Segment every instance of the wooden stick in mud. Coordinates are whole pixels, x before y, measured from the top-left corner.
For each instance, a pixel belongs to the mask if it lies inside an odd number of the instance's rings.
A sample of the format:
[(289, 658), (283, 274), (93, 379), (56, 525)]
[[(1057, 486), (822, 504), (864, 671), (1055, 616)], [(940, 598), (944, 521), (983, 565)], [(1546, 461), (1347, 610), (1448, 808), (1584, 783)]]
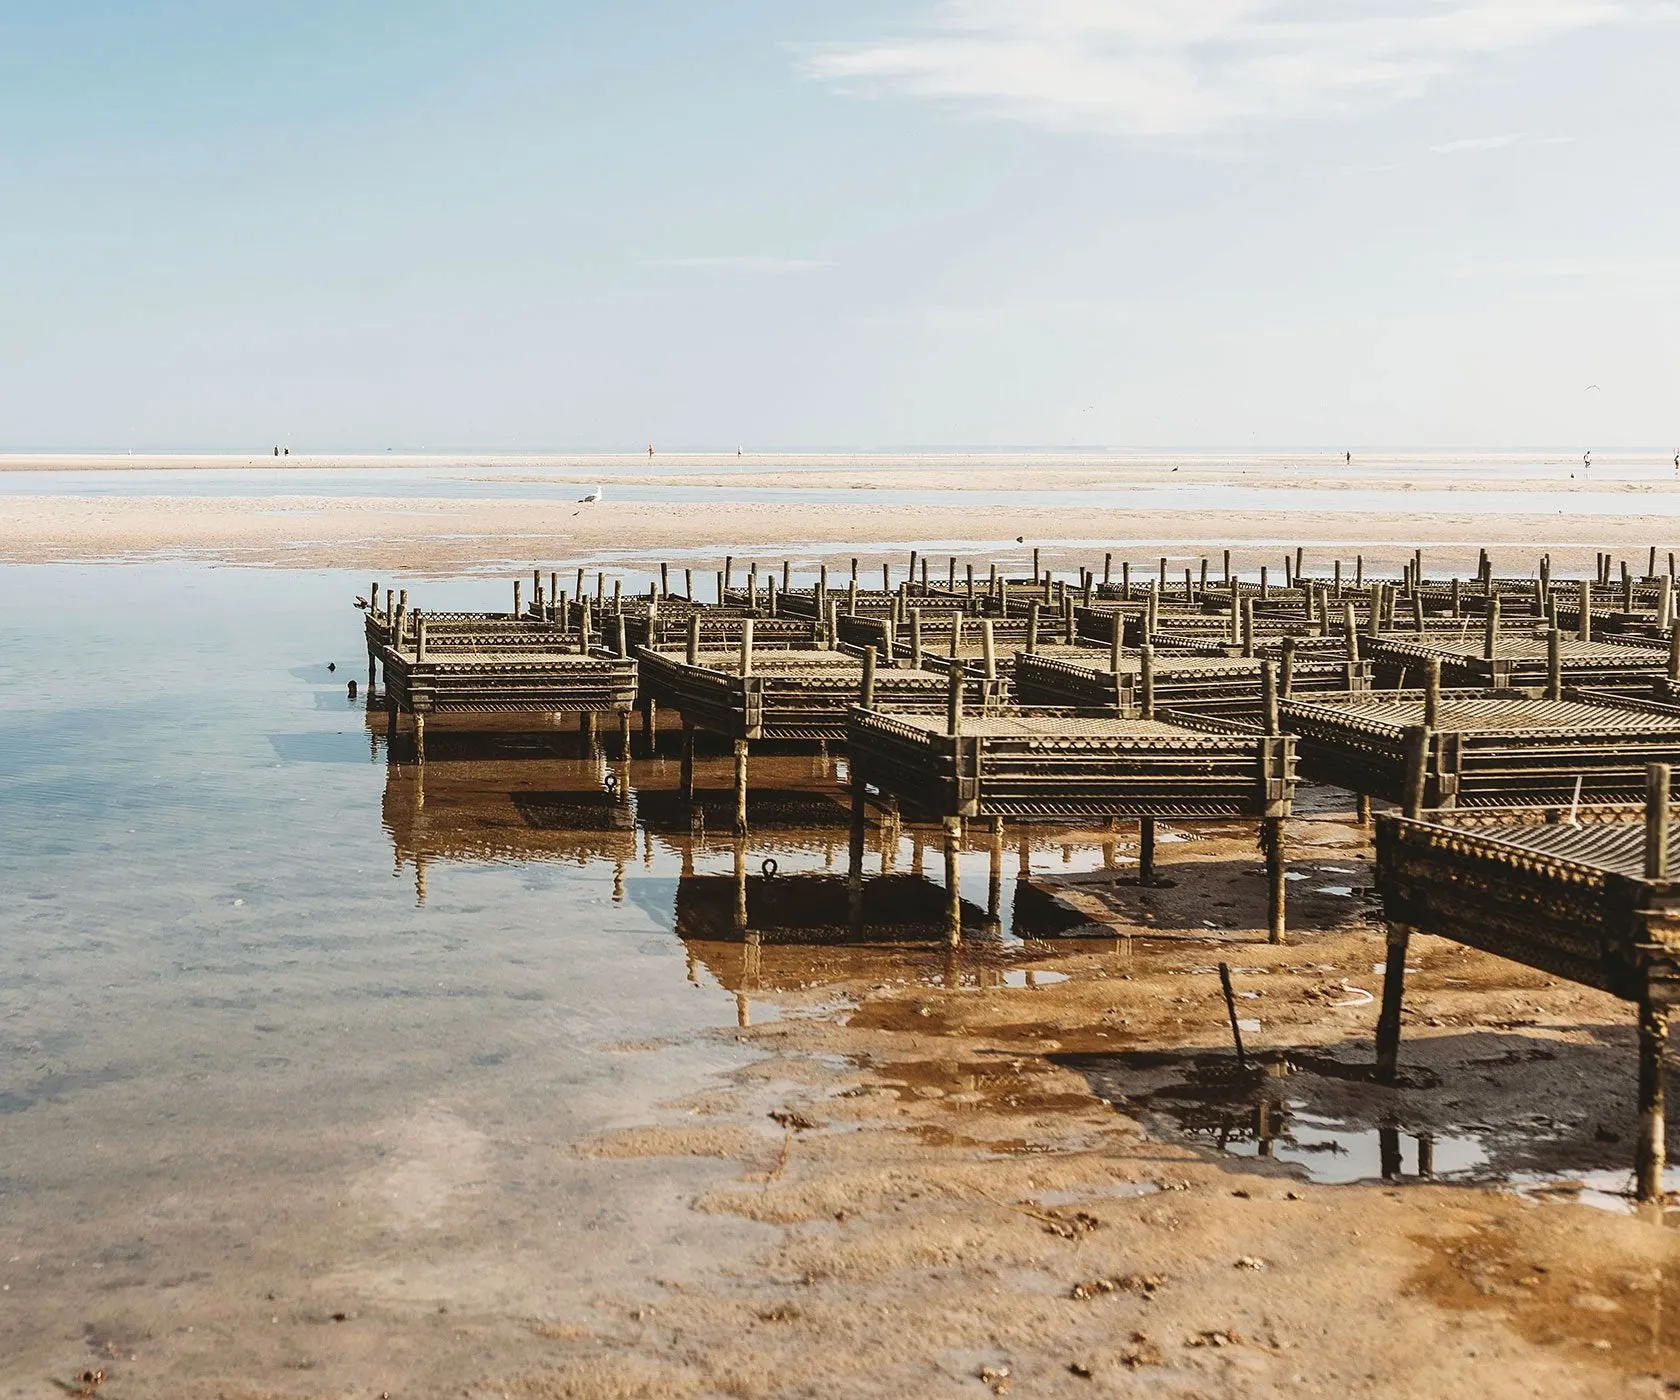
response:
[(1221, 961), (1218, 965), (1219, 974), (1239, 1066), (1246, 1067), (1246, 1058), (1243, 1046), (1229, 967), (1227, 963)]

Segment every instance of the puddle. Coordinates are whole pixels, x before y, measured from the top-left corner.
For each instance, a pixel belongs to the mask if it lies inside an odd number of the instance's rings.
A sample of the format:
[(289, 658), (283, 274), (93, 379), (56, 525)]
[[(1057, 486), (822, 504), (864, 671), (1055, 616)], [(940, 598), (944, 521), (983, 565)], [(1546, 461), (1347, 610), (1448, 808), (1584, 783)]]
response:
[[(1311, 1181), (1324, 1184), (1446, 1182), (1498, 1186), (1534, 1200), (1567, 1200), (1618, 1211), (1632, 1210), (1626, 1141), (1613, 1136), (1596, 1144), (1600, 1165), (1543, 1170), (1510, 1164), (1551, 1155), (1567, 1144), (1575, 1156), (1581, 1149), (1568, 1124), (1539, 1114), (1505, 1120), (1454, 1122), (1426, 1098), (1446, 1082), (1428, 1070), (1408, 1067), (1393, 1090), (1369, 1084), (1369, 1066), (1311, 1052), (1265, 1052), (1241, 1066), (1229, 1052), (1140, 1052), (1051, 1056), (1055, 1062), (1082, 1073), (1097, 1096), (1162, 1137), (1189, 1143), (1221, 1155), (1283, 1163)], [(1259, 1030), (1259, 1022), (1240, 1021), (1243, 1031)]]

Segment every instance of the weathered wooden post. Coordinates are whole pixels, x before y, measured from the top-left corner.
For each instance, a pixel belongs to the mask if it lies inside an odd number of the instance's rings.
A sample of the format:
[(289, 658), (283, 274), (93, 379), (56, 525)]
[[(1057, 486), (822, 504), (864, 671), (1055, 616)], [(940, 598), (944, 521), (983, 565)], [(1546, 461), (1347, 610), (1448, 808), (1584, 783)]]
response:
[(1638, 1004), (1639, 1069), (1638, 1090), (1640, 1117), (1635, 1161), (1636, 1195), (1641, 1202), (1660, 1201), (1663, 1197), (1663, 1180), (1666, 1161), (1666, 1124), (1664, 1082), (1664, 1060), (1669, 1027), (1669, 1006), (1654, 998), (1648, 985)]
[(701, 619), (699, 613), (691, 613), (687, 622), (687, 640), (686, 663), (691, 666), (698, 666), (700, 653)]
[(1129, 601), (1133, 599), (1130, 561), (1122, 561), (1122, 596), (1124, 600)]
[(1421, 819), (1426, 800), (1429, 752), (1432, 736), (1428, 726), (1419, 725), (1408, 728), (1406, 735), (1406, 762), (1403, 807), (1405, 817), (1416, 820)]
[(864, 650), (862, 660), (862, 677), (860, 691), (860, 706), (864, 709), (869, 710), (874, 708), (877, 659), (877, 652), (875, 646), (866, 646)]
[[(1636, 1194), (1640, 1201), (1661, 1200), (1666, 1153), (1665, 1111), (1663, 1074), (1669, 1011), (1667, 1003), (1654, 996), (1649, 978), (1638, 1003), (1639, 1061), (1638, 1089), (1640, 1118), (1636, 1155)], [(1668, 764), (1651, 764), (1647, 770), (1644, 858), (1646, 880), (1668, 881), (1668, 844), (1671, 771)]]
[(1281, 698), (1286, 700), (1292, 697), (1294, 670), (1298, 640), (1292, 636), (1285, 636), (1281, 644), (1281, 653), (1280, 692)]
[(920, 608), (913, 608), (910, 613), (911, 668), (918, 671), (922, 668), (923, 652), (922, 620)]
[(1259, 572), (1259, 599), (1264, 601), (1269, 599), (1268, 565), (1261, 565)]
[(1367, 635), (1373, 640), (1379, 639), (1381, 634), (1385, 587), (1381, 581), (1373, 581), (1370, 590), (1367, 623)]
[(1673, 625), (1673, 580), (1665, 575), (1660, 578), (1658, 616), (1658, 633), (1667, 633)]
[(965, 614), (960, 609), (952, 612), (951, 617), (950, 646), (950, 655), (957, 658), (960, 654), (964, 643), (965, 627)]
[(744, 738), (736, 738), (734, 742), (735, 831), (737, 835), (746, 835), (748, 831), (747, 806), (749, 741)]
[(1563, 678), (1561, 644), (1561, 631), (1554, 625), (1547, 632), (1547, 682), (1545, 698), (1557, 702), (1563, 698)]
[(1112, 552), (1106, 552), (1104, 556), (1103, 576), (1102, 581), (1104, 586), (1109, 585), (1111, 581), (1113, 556)]
[(692, 602), (694, 598), (693, 573), (692, 568), (685, 567), (684, 572), (684, 597)]
[(727, 601), (727, 577), (725, 571), (720, 570), (715, 573), (717, 600), (718, 607), (723, 607)]
[(1040, 570), (1040, 548), (1034, 547), (1031, 554), (1032, 568), (1032, 578), (1035, 585), (1041, 580), (1042, 576)]
[(617, 655), (621, 658), (628, 658), (629, 654), (626, 619), (622, 611), (616, 615), (615, 626), (616, 634), (615, 639)]
[(1244, 658), (1252, 659), (1255, 653), (1255, 601), (1252, 597), (1242, 600), (1241, 613), (1241, 638), (1242, 654)]
[(1206, 596), (1208, 584), (1208, 572), (1209, 562), (1205, 555), (1200, 561), (1198, 597)]
[(854, 616), (858, 613), (858, 596), (859, 590), (857, 577), (853, 576), (849, 581), (847, 591), (847, 613)]
[(1342, 575), (1342, 564), (1339, 558), (1334, 561), (1333, 568), (1333, 591), (1336, 599), (1340, 600), (1343, 592)]
[(1590, 642), (1592, 638), (1593, 587), (1590, 581), (1584, 579), (1580, 582), (1577, 638), (1583, 642)]
[(963, 668), (959, 662), (951, 665), (948, 670), (947, 720), (947, 734), (953, 737), (960, 736), (962, 731), (963, 709)]
[(1154, 646), (1146, 643), (1140, 650), (1140, 699), (1141, 717), (1153, 720), (1155, 707), (1154, 664)]
[(1110, 669), (1115, 678), (1117, 700), (1119, 695), (1119, 676), (1122, 670), (1123, 649), (1123, 628), (1120, 624), (1120, 619), (1117, 614), (1114, 619), (1115, 624), (1112, 630), (1110, 653)]
[(1362, 589), (1364, 585), (1363, 582), (1363, 554), (1356, 555), (1355, 576), (1354, 585), (1356, 589)]
[(995, 681), (997, 677), (997, 667), (994, 628), (992, 619), (986, 617), (982, 622), (982, 651), (984, 676), (987, 681)]
[(754, 622), (750, 616), (742, 619), (739, 659), (740, 675), (744, 678), (750, 677), (752, 673)]
[(1413, 631), (1421, 638), (1424, 631), (1424, 611), (1422, 593), (1414, 590), (1411, 597), (1413, 620)]
[(513, 610), (512, 617), (517, 621), (522, 615), (521, 592), (521, 582), (518, 578), (513, 583)]
[(1228, 585), (1232, 582), (1231, 563), (1231, 552), (1228, 548), (1223, 551), (1223, 576), (1225, 584)]
[(1441, 683), (1441, 663), (1439, 657), (1431, 657), (1426, 660), (1424, 668), (1424, 727), (1433, 733), (1440, 725)]
[(1498, 651), (1501, 605), (1500, 598), (1496, 595), (1489, 599), (1484, 626), (1483, 659), (1490, 661), (1496, 659)]
[[(1272, 944), (1284, 943), (1286, 927), (1286, 870), (1284, 856), (1284, 819), (1280, 816), (1266, 816), (1262, 824), (1262, 842), (1266, 856), (1268, 883), (1268, 939)], [(1262, 664), (1262, 709), (1264, 729), (1268, 740), (1283, 743), (1279, 710), (1277, 678), (1273, 662), (1267, 661)], [(1265, 777), (1269, 783), (1271, 774), (1268, 763)]]
[(1378, 1083), (1393, 1084), (1397, 1078), (1406, 957), (1409, 943), (1409, 927), (1390, 921), (1387, 926), (1385, 975), (1376, 1038), (1376, 1063), (1374, 1077)]
[(1153, 885), (1155, 881), (1156, 819), (1152, 816), (1144, 816), (1139, 819), (1138, 883), (1142, 886)]
[(1030, 655), (1036, 653), (1037, 647), (1039, 624), (1039, 605), (1037, 599), (1029, 600), (1025, 648), (1025, 652)]
[[(722, 572), (724, 593), (732, 588), (733, 566), (733, 555), (726, 555)], [(725, 600), (723, 593), (720, 593), (720, 604)]]
[(680, 783), (683, 800), (693, 803), (695, 792), (694, 782), (695, 726), (685, 718), (682, 727), (682, 741), (680, 771)]

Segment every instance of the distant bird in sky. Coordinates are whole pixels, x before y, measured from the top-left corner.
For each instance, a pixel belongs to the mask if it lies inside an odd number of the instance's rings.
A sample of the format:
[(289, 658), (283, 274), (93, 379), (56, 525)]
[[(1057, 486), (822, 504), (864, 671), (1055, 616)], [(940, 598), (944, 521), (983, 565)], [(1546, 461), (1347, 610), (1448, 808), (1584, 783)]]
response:
[(1584, 391), (1589, 391), (1598, 390), (1601, 388), (1596, 384), (1589, 384)]

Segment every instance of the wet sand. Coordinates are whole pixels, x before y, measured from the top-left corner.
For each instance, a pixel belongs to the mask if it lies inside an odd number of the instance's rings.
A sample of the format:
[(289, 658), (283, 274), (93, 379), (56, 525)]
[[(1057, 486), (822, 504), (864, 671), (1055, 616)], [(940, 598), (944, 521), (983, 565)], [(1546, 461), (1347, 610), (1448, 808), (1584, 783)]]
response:
[[(1323, 458), (977, 456), (785, 457), (741, 466), (734, 457), (661, 458), (649, 468), (627, 458), (158, 458), (0, 457), (0, 471), (46, 473), (159, 471), (188, 477), (214, 471), (267, 472), (284, 479), (270, 494), (250, 495), (84, 495), (51, 491), (0, 496), (0, 562), (83, 561), (164, 557), (295, 567), (327, 566), (437, 574), (538, 565), (668, 561), (709, 571), (727, 553), (836, 560), (850, 553), (899, 555), (911, 548), (979, 556), (1022, 543), (1042, 546), (1052, 567), (1089, 563), (1094, 550), (1168, 551), (1176, 563), (1228, 544), (1244, 569), (1277, 562), (1287, 549), (1364, 551), (1373, 567), (1393, 570), (1418, 545), (1442, 571), (1473, 566), (1479, 547), (1510, 551), (1512, 571), (1530, 572), (1540, 550), (1551, 550), (1562, 574), (1590, 566), (1595, 550), (1636, 553), (1673, 544), (1680, 522), (1650, 504), (1680, 491), (1664, 458), (1604, 462), (1592, 481), (1557, 454), (1510, 457), (1361, 459), (1354, 474)], [(380, 468), (476, 471), (504, 492), (495, 498), (380, 494)], [(1144, 506), (1069, 504), (1062, 492), (1241, 487), (1241, 506)], [(1494, 487), (1530, 504), (1527, 509), (1409, 512), (1392, 501), (1419, 486), (1472, 498)], [(311, 494), (311, 472), (366, 469), (366, 495)], [(668, 484), (700, 498), (668, 502), (615, 499), (614, 481), (647, 488)], [(605, 500), (588, 506), (554, 494), (561, 483), (605, 484)], [(775, 488), (774, 501), (703, 499), (707, 488)], [(950, 500), (903, 504), (879, 496), (909, 489), (950, 493)], [(987, 492), (1042, 492), (1042, 499), (987, 504)], [(1570, 499), (1591, 494), (1601, 502), (1594, 514), (1571, 513)], [(804, 490), (849, 493), (845, 502), (796, 500)], [(1350, 497), (1350, 509), (1322, 510), (1323, 492)], [(1380, 493), (1383, 509), (1360, 509), (1360, 491)]]

